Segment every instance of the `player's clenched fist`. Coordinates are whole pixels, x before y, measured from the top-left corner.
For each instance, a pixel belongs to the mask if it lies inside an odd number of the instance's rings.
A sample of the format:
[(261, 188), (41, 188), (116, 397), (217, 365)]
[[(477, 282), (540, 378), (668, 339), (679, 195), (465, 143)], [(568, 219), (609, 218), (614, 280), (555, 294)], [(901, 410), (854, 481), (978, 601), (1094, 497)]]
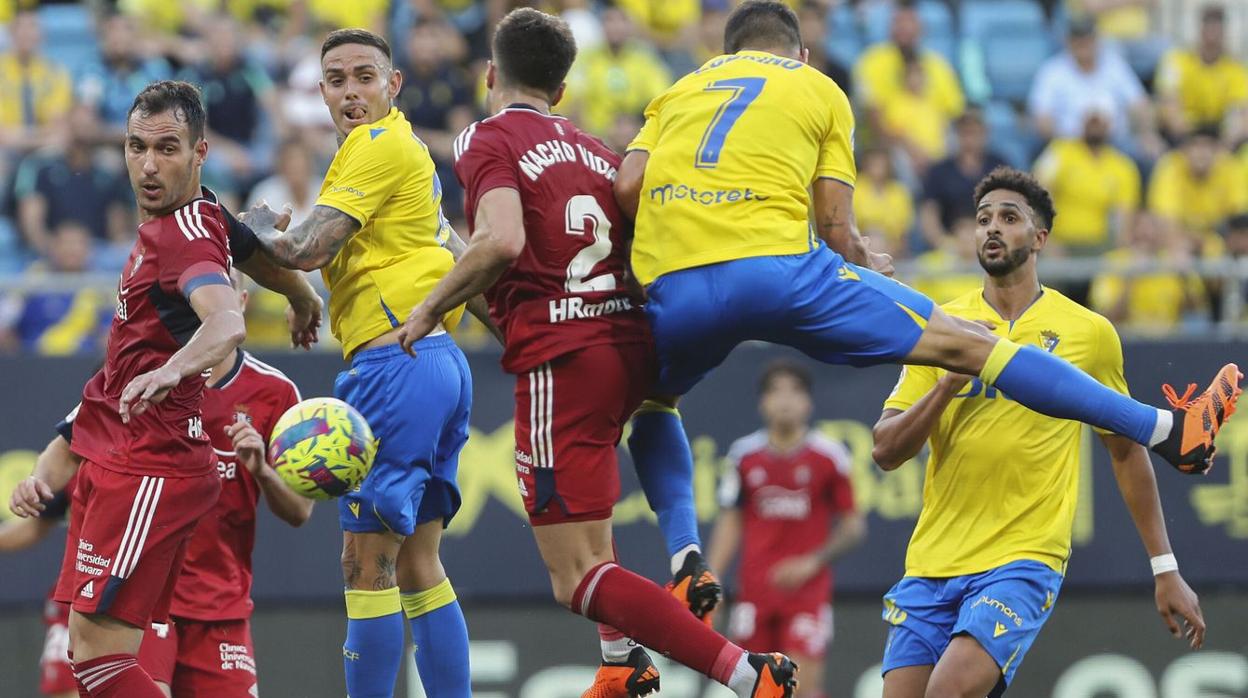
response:
[[(119, 413), (124, 424), (128, 423), (132, 415), (136, 416), (143, 413), (153, 404), (161, 402), (181, 380), (181, 376), (176, 370), (165, 365), (153, 371), (136, 376), (124, 389), (119, 401)], [(135, 403), (132, 409), (131, 403)]]
[(12, 493), (9, 505), (10, 510), (18, 517), (38, 517), (46, 507), (44, 501), (52, 499), (54, 495), (50, 487), (40, 479), (32, 475), (21, 481)]
[(226, 433), (232, 440), (234, 450), (239, 459), (250, 474), (256, 475), (265, 463), (266, 455), (266, 445), (264, 440), (257, 430), (241, 416), (238, 421), (226, 427)]

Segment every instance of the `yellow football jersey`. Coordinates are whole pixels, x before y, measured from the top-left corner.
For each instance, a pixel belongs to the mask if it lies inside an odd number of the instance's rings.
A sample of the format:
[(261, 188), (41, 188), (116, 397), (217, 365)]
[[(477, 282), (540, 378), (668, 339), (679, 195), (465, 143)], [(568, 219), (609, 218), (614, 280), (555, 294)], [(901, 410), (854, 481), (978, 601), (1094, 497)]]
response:
[[(906, 555), (906, 576), (949, 577), (982, 572), (1018, 560), (1036, 560), (1062, 573), (1069, 554), (1077, 498), (1082, 424), (1048, 417), (1020, 405), (976, 378), (971, 381), (944, 411), (929, 440), (931, 452), (926, 470), (922, 509)], [(1040, 297), (1016, 322), (1007, 322), (984, 300), (981, 289), (941, 306), (950, 314), (971, 320), (986, 320), (996, 324), (995, 333), (1020, 344), (1037, 346), (1073, 363), (1112, 389), (1127, 395), (1120, 339), (1110, 321), (1046, 287)], [(944, 370), (908, 365), (884, 408), (907, 410), (932, 389)]]
[[(441, 212), (441, 186), (426, 146), (412, 134), (411, 126), (399, 110), (392, 108), (387, 116), (371, 124), (356, 127), (341, 145), (323, 182), (316, 204), (334, 208), (356, 219), (362, 225), (322, 271), (329, 294), (330, 327), (347, 357), (359, 346), (397, 327), (453, 266), (453, 256), (443, 245), (451, 231)], [(443, 319), (450, 330), (462, 314), (462, 306)]]
[(747, 257), (795, 254), (813, 249), (814, 240), (809, 223), (809, 187), (816, 178), (829, 177), (854, 185), (856, 172), (853, 156), (853, 117), (846, 95), (831, 79), (800, 61), (750, 50), (715, 57), (652, 100), (645, 112), (646, 123), (628, 149), (649, 152), (636, 223), (632, 257), (634, 272), (644, 285), (666, 272)]

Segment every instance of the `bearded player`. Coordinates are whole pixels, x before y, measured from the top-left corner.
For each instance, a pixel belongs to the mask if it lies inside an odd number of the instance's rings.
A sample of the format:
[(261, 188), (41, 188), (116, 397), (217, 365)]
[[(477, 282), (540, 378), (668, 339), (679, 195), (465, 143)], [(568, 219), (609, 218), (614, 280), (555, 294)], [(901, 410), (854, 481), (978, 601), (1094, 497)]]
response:
[(516, 375), (516, 463), (519, 485), (558, 602), (577, 613), (617, 631), (619, 671), (602, 671), (586, 696), (638, 696), (657, 689), (657, 676), (640, 648), (629, 650), (626, 637), (654, 649), (726, 685), (743, 697), (790, 696), (796, 682), (794, 665), (780, 654), (749, 654), (710, 629), (669, 592), (615, 563), (610, 517), (620, 489), (615, 449), (625, 424), (651, 386), (656, 368), (645, 319), (625, 278), (628, 223), (615, 204), (611, 186), (619, 159), (600, 142), (549, 110), (561, 97), (577, 48), (565, 22), (535, 10), (519, 8), (502, 20), (496, 29), (487, 81), (494, 116), (471, 126), (457, 139), (455, 171), (465, 187), (470, 237), (468, 247), (453, 269), (410, 314), (400, 335), (403, 347), (414, 347), (419, 361), (421, 338), (437, 327), (443, 317), (477, 294), (486, 291), (491, 313), (505, 334), (504, 369)]
[[(1175, 409), (1155, 409), (1103, 385), (1072, 364), (1038, 348), (979, 331), (945, 313), (928, 298), (876, 272), (892, 273), (889, 256), (871, 252), (855, 226), (851, 210), (856, 168), (853, 157), (853, 115), (843, 90), (807, 63), (796, 14), (785, 4), (771, 0), (748, 0), (734, 9), (725, 26), (724, 55), (715, 57), (655, 98), (645, 110), (646, 121), (619, 170), (614, 189), (624, 211), (637, 214), (631, 266), (647, 291), (647, 310), (660, 361), (659, 389), (673, 404), (742, 341), (761, 340), (790, 345), (821, 361), (862, 366), (886, 363), (932, 365), (977, 377), (1039, 413), (1093, 424), (1145, 445), (1183, 472), (1203, 473), (1212, 466), (1215, 436), (1239, 398), (1241, 373), (1233, 363), (1223, 368), (1203, 395)], [(673, 481), (669, 487), (687, 490), (691, 483)]]
[(352, 365), (336, 381), (335, 394), (363, 414), (381, 443), (374, 464), (360, 488), (339, 500), (340, 523), (344, 532), (342, 557), (348, 622), (343, 658), (348, 693), (354, 698), (389, 697), (393, 693), (404, 651), (404, 615), (409, 618), (421, 681), (430, 698), (467, 698), (471, 695), (467, 626), (438, 554), (443, 530), (461, 505), (456, 479), (459, 453), (467, 439), (472, 380), (465, 358), (448, 333), (462, 315), (462, 307), (439, 318), (440, 326), (418, 346), (421, 358), (412, 362), (397, 345), (400, 323), (454, 264), (449, 246), (459, 240), (441, 213), (441, 186), (428, 150), (393, 103), (404, 78), (393, 66), (387, 41), (361, 29), (331, 31), (321, 46), (322, 94), (338, 133), (339, 146), (312, 212), (303, 222), (283, 234), (277, 223), (281, 217), (262, 202), (243, 216), (278, 263), (305, 270), (322, 269), (329, 295), (331, 328)]

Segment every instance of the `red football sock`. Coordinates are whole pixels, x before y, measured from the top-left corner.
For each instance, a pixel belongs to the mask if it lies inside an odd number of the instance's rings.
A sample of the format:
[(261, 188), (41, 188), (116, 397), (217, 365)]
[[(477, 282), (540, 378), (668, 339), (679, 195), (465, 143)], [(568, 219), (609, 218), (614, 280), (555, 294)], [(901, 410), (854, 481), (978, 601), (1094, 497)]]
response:
[(73, 668), (80, 695), (84, 698), (164, 698), (163, 692), (145, 671), (139, 667), (135, 656), (128, 654), (113, 654), (86, 660), (74, 662)]
[(571, 610), (592, 620), (612, 626), (630, 638), (726, 685), (744, 651), (706, 626), (668, 592), (652, 582), (610, 561), (592, 568), (580, 583), (572, 598)]

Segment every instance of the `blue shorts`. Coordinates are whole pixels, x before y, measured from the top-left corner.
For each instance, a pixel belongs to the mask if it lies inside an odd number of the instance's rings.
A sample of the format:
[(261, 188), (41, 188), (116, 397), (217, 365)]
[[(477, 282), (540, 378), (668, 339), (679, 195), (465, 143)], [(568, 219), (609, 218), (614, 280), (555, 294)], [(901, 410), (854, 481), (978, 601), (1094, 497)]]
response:
[(1001, 667), (1002, 680), (990, 696), (1000, 696), (1010, 682), (1040, 630), (1051, 614), (1063, 580), (1062, 575), (1040, 562), (1026, 560), (1014, 562), (977, 574), (948, 578), (903, 577), (884, 597), (884, 620), (892, 626), (885, 646), (882, 673), (908, 666), (935, 665), (955, 635), (965, 634), (975, 639)]
[(416, 525), (439, 519), (447, 525), (462, 503), (456, 480), (459, 453), (467, 440), (473, 383), (467, 361), (450, 336), (444, 334), (423, 339), (414, 345), (415, 359), (405, 354), (397, 344), (359, 351), (353, 357), (351, 369), (338, 374), (334, 395), (361, 411), (380, 443), (373, 467), (359, 487), (339, 499), (340, 521), (344, 532), (392, 532), (411, 536)]
[(914, 348), (934, 308), (932, 301), (915, 290), (875, 272), (852, 264), (822, 244), (811, 252), (797, 255), (752, 257), (666, 273), (648, 286), (646, 311), (650, 319), (660, 364), (658, 394), (682, 396), (744, 340), (761, 340), (791, 346), (822, 362), (860, 366), (901, 362)]

